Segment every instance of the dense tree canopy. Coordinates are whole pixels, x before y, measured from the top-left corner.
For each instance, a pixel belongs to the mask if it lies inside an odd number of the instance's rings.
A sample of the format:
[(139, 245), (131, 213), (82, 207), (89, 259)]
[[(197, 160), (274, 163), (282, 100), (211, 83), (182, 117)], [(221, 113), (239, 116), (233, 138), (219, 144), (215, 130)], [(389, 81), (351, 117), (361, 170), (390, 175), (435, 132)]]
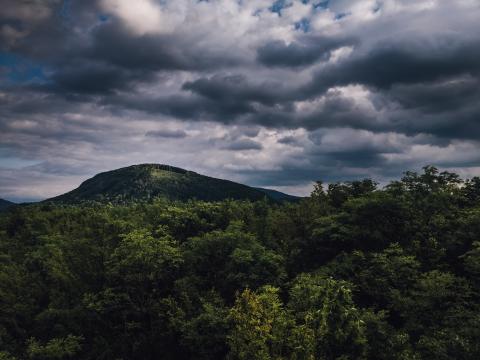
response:
[(480, 359), (480, 179), (476, 178), (464, 182), (455, 174), (426, 167), (422, 173), (407, 172), (404, 178), (381, 189), (371, 180), (317, 186), (310, 197), (296, 203), (275, 204), (267, 201), (174, 202), (161, 199), (117, 205), (94, 203), (80, 205), (36, 204), (14, 207), (0, 214), (0, 359), (231, 359), (292, 360), (403, 359)]

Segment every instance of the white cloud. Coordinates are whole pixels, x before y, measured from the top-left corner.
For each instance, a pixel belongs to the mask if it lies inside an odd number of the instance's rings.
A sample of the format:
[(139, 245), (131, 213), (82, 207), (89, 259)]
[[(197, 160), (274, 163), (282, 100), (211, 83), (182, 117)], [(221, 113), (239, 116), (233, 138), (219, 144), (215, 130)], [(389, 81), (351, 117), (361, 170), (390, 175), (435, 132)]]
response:
[(149, 0), (138, 0), (134, 1), (126, 0), (102, 0), (101, 4), (102, 4), (104, 11), (110, 12), (114, 14), (124, 21), (125, 25), (138, 35), (144, 35), (150, 33), (168, 33), (174, 31), (176, 25), (179, 21), (178, 17), (173, 14), (166, 13), (155, 1)]

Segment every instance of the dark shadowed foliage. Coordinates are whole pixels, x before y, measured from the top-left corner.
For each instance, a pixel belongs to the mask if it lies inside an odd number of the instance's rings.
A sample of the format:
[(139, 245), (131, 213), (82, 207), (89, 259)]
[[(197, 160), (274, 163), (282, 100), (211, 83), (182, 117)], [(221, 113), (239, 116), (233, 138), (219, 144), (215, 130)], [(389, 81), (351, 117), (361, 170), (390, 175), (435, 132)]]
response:
[[(121, 203), (86, 202), (74, 204), (59, 201), (17, 206), (0, 216), (0, 359), (245, 359), (405, 360), (458, 359), (475, 360), (480, 357), (480, 247), (478, 236), (480, 229), (480, 181), (477, 177), (464, 182), (455, 174), (426, 167), (423, 173), (407, 172), (403, 178), (379, 190), (372, 180), (332, 184), (326, 188), (319, 181), (310, 197), (294, 202), (275, 203), (262, 200), (172, 201), (160, 196), (146, 202), (138, 184), (143, 177), (134, 177), (145, 172), (168, 176), (198, 176), (177, 168), (149, 165), (101, 174), (86, 184), (115, 188), (115, 194), (129, 194), (129, 201)], [(102, 183), (124, 174), (132, 175), (133, 181)], [(82, 190), (66, 196), (64, 200), (90, 195)], [(143, 192), (150, 184), (141, 182)]]

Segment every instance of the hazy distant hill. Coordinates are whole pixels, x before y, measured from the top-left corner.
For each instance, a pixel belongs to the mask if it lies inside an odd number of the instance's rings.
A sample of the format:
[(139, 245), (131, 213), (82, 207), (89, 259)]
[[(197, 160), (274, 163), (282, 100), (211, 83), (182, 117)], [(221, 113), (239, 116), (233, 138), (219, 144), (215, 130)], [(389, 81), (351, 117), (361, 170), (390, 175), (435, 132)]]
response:
[(7, 200), (1, 199), (0, 200), (0, 211), (3, 211), (10, 207), (11, 206), (16, 204)]
[(138, 200), (146, 200), (156, 197), (162, 197), (172, 200), (182, 200), (195, 199), (209, 201), (228, 199), (262, 200), (265, 196), (275, 201), (291, 200), (292, 196), (271, 190), (259, 189), (230, 181), (209, 177), (190, 171), (166, 165), (152, 164), (143, 164), (123, 168), (98, 174), (82, 183), (78, 188), (62, 195), (46, 200), (48, 202), (75, 203), (87, 201), (95, 201), (126, 202)]

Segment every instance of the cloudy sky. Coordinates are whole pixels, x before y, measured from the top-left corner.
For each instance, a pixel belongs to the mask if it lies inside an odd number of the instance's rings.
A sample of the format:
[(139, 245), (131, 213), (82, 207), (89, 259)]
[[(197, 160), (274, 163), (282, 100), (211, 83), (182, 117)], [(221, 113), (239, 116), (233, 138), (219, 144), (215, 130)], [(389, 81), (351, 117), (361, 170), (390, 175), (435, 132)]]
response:
[(480, 175), (480, 0), (471, 0), (155, 0), (0, 0), (0, 197), (17, 201), (42, 199), (68, 191), (96, 173), (128, 165), (151, 162), (174, 165), (210, 175), (299, 194), (308, 194), (315, 179), (327, 182), (371, 177), (383, 183), (407, 171), (431, 164), (458, 172), (465, 177)]

